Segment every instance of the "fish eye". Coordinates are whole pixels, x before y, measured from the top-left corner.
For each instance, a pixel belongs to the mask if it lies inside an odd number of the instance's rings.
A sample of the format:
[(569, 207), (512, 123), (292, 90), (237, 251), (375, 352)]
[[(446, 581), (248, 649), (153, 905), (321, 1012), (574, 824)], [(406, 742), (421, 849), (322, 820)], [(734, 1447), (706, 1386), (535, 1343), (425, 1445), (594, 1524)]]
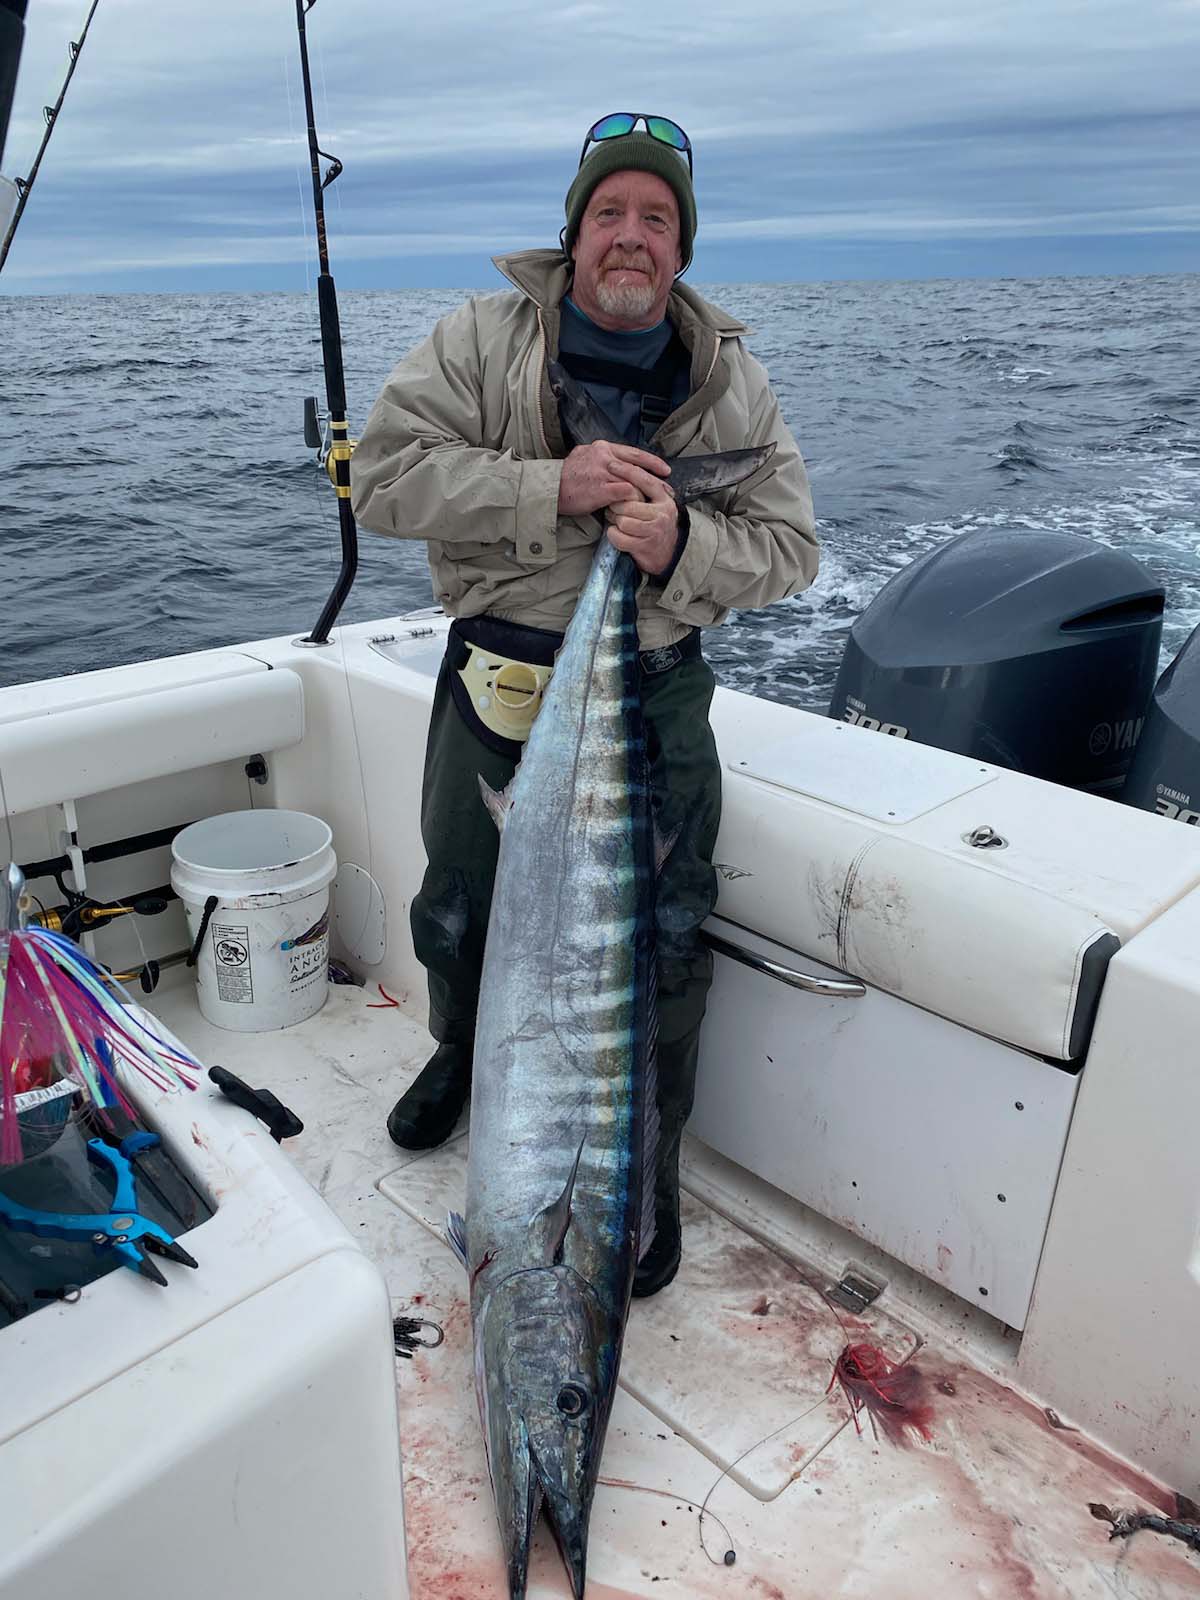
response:
[(588, 1393), (580, 1384), (569, 1382), (561, 1387), (556, 1398), (556, 1406), (564, 1416), (573, 1420), (583, 1415), (588, 1408), (590, 1401)]

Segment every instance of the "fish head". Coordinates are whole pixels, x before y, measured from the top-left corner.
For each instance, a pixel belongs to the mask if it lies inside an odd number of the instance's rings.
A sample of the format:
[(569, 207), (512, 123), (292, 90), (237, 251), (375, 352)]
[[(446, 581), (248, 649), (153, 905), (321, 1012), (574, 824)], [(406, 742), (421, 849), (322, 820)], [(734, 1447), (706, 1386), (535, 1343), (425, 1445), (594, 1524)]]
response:
[(616, 1334), (593, 1287), (568, 1265), (557, 1265), (515, 1272), (492, 1290), (485, 1315), (483, 1353), (488, 1457), (499, 1522), (507, 1547), (510, 1594), (515, 1600), (525, 1593), (530, 1538), (540, 1508), (545, 1508), (578, 1599), (583, 1594), (589, 1519), (615, 1381), (617, 1361)]

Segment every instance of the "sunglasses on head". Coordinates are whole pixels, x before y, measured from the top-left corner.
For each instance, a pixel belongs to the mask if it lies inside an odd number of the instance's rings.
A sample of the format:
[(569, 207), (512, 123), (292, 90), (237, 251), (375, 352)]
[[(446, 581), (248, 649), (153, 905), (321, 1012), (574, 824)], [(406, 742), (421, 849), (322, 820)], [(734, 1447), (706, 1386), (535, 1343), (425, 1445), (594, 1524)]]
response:
[(590, 144), (624, 136), (633, 132), (638, 122), (642, 122), (652, 138), (686, 155), (690, 174), (694, 173), (691, 142), (684, 130), (671, 120), (664, 117), (640, 113), (612, 113), (598, 120), (587, 132), (581, 151), (580, 166), (582, 165)]

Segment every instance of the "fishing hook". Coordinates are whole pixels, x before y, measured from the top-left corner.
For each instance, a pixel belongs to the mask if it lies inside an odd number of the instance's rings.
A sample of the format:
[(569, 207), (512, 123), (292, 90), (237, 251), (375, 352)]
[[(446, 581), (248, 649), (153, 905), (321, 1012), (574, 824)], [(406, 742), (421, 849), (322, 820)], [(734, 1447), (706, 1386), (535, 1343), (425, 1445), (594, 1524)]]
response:
[[(417, 1348), (436, 1349), (444, 1342), (445, 1335), (442, 1326), (430, 1320), (414, 1318), (401, 1314), (393, 1319), (394, 1346), (397, 1356), (411, 1360)], [(433, 1339), (423, 1339), (416, 1336), (421, 1329), (432, 1329), (435, 1335)]]

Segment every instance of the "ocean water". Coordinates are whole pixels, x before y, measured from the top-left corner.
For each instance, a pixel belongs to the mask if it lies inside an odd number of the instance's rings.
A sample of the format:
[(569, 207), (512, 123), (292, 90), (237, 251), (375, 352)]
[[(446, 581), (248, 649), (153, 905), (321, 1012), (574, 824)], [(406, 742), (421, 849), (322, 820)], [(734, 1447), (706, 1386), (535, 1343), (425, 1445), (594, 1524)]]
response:
[[(706, 286), (704, 292), (745, 320), (809, 466), (823, 547), (821, 575), (808, 593), (707, 632), (706, 651), (722, 683), (809, 709), (825, 710), (849, 626), (886, 580), (915, 556), (977, 526), (1066, 529), (1127, 550), (1167, 586), (1164, 658), (1177, 649), (1200, 618), (1200, 276), (1156, 277)], [(0, 561), (4, 579), (0, 683), (15, 683), (311, 628), (340, 563), (335, 496), (302, 438), (302, 398), (323, 391), (315, 297), (299, 294), (0, 297)], [(461, 290), (346, 293), (340, 297), (352, 433), (361, 424), (393, 362), (463, 297)], [(432, 602), (423, 546), (362, 533), (360, 574), (343, 616), (351, 620), (385, 617)]]

